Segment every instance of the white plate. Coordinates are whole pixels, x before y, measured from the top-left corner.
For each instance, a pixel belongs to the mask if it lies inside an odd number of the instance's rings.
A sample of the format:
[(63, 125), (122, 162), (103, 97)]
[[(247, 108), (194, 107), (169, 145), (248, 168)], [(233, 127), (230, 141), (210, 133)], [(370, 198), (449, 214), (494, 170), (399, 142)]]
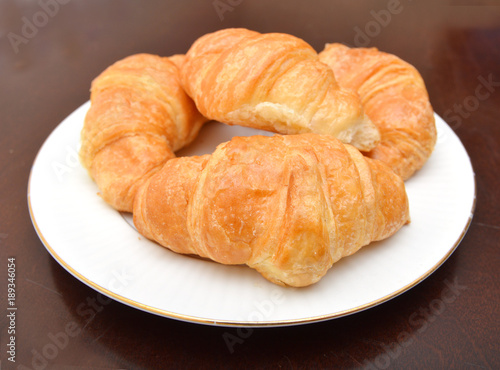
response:
[[(470, 223), (475, 203), (475, 186), (474, 175), (468, 155), (458, 138), (440, 117), (436, 116), (439, 137), (435, 151), (424, 167), (406, 183), (412, 222), (386, 241), (371, 244), (355, 254), (336, 263), (319, 283), (306, 288), (283, 288), (268, 282), (257, 272), (244, 266), (227, 266), (191, 257), (176, 254), (140, 236), (131, 225), (129, 216), (118, 213), (105, 204), (97, 194), (98, 189), (78, 162), (77, 152), (84, 116), (89, 106), (88, 101), (65, 119), (51, 134), (41, 148), (33, 165), (29, 181), (28, 200), (32, 221), (39, 236), (50, 254), (67, 270), (77, 278), (102, 294), (141, 310), (176, 319), (212, 325), (241, 326), (279, 326), (315, 322), (344, 316), (378, 305), (410, 289), (435, 271), (452, 253), (463, 237)], [(196, 142), (178, 155), (211, 153), (218, 143), (229, 140), (232, 136), (256, 134), (255, 130), (211, 122), (203, 128)]]

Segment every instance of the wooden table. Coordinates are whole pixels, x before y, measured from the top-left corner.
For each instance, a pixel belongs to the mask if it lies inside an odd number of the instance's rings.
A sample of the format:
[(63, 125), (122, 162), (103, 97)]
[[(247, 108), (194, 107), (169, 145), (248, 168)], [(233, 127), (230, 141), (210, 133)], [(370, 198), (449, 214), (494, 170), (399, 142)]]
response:
[[(444, 1), (274, 1), (261, 0), (153, 1), (42, 0), (32, 1), (0, 1), (0, 190), (1, 300), (4, 312), (1, 320), (1, 368), (62, 369), (244, 368), (358, 368), (452, 369), (500, 368), (499, 335), (499, 242), (500, 238), (499, 189), (500, 127), (499, 122), (500, 88), (500, 8), (497, 1), (450, 0)], [(262, 32), (287, 32), (304, 39), (319, 51), (326, 42), (341, 42), (353, 46), (374, 46), (397, 55), (415, 65), (425, 79), (435, 112), (445, 119), (461, 139), (469, 154), (476, 174), (477, 204), (474, 217), (467, 234), (455, 252), (434, 274), (406, 293), (377, 307), (339, 319), (299, 326), (245, 330), (192, 324), (152, 315), (114, 301), (97, 301), (95, 292), (68, 273), (48, 254), (31, 224), (27, 203), (27, 184), (31, 166), (43, 141), (65, 117), (88, 99), (91, 80), (109, 64), (127, 55), (140, 52), (168, 55), (185, 52), (193, 41), (202, 34), (226, 27), (246, 27)], [(8, 257), (16, 257), (16, 364), (7, 361), (10, 321), (6, 314)], [(454, 299), (442, 300), (442, 294), (451, 285), (455, 288)], [(231, 346), (225, 340), (229, 335), (240, 339)]]

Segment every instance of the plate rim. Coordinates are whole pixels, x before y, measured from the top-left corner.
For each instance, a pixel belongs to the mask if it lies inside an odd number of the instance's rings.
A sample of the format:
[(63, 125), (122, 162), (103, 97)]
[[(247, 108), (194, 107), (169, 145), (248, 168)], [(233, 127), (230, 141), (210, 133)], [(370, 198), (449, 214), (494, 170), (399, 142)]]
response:
[(476, 204), (476, 195), (475, 176), (474, 179), (474, 198), (471, 213), (464, 228), (453, 246), (448, 253), (444, 256), (430, 269), (423, 275), (414, 281), (389, 294), (371, 302), (349, 309), (330, 314), (321, 315), (299, 319), (275, 320), (267, 322), (251, 321), (239, 322), (235, 320), (215, 320), (177, 313), (147, 305), (125, 297), (111, 291), (95, 283), (74, 269), (61, 258), (50, 245), (39, 228), (33, 215), (30, 201), (28, 202), (29, 210), (33, 225), (42, 243), (54, 259), (67, 271), (76, 278), (99, 293), (103, 294), (110, 298), (137, 309), (160, 316), (177, 320), (182, 321), (213, 326), (234, 327), (275, 327), (301, 325), (315, 323), (343, 317), (370, 309), (388, 301), (402, 294), (416, 286), (435, 272), (454, 252), (465, 236), (471, 224), (473, 217)]
[[(33, 161), (28, 178), (27, 199), (29, 213), (32, 224), (39, 238), (47, 251), (63, 268), (81, 282), (98, 292), (121, 303), (151, 314), (180, 321), (222, 327), (251, 327), (249, 328), (291, 326), (316, 323), (348, 316), (374, 307), (386, 302), (413, 288), (433, 274), (454, 252), (465, 236), (472, 222), (476, 207), (477, 197), (477, 186), (476, 177), (469, 154), (459, 137), (452, 131), (461, 145), (469, 161), (472, 174), (473, 195), (470, 213), (461, 232), (446, 254), (442, 257), (429, 269), (425, 273), (406, 285), (386, 295), (375, 300), (349, 309), (327, 314), (319, 315), (303, 318), (263, 321), (215, 320), (186, 314), (178, 313), (155, 307), (127, 298), (104, 287), (92, 281), (74, 268), (61, 258), (45, 237), (36, 220), (31, 201), (31, 192), (33, 169), (46, 144), (56, 129), (69, 117), (89, 103), (89, 100), (74, 110), (54, 128), (41, 145)], [(444, 124), (451, 128), (438, 114), (434, 112)]]

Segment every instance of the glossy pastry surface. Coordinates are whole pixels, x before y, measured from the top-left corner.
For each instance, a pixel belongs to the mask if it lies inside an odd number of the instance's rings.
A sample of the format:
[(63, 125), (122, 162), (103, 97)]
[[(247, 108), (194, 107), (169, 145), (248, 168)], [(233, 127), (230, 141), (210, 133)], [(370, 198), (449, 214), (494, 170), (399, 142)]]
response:
[(182, 64), (183, 56), (175, 56), (173, 62), (169, 58), (146, 54), (136, 54), (123, 59), (110, 66), (92, 82), (91, 93), (91, 106), (86, 116), (81, 136), (80, 158), (82, 163), (97, 184), (103, 199), (117, 210), (131, 212), (136, 189), (144, 180), (161, 167), (165, 161), (175, 156), (174, 152), (193, 140), (206, 119), (200, 115), (191, 99), (186, 94), (180, 85), (178, 65)]
[(212, 155), (176, 158), (169, 161), (139, 189), (134, 206), (134, 224), (143, 235), (178, 253), (195, 254), (225, 264), (245, 264), (259, 271), (265, 278), (280, 285), (305, 286), (317, 282), (336, 261), (355, 252), (372, 241), (387, 238), (409, 221), (408, 202), (403, 181), (381, 162), (366, 158), (355, 148), (327, 135), (301, 134), (302, 135), (237, 137), (220, 145)]
[(330, 68), (321, 63), (315, 50), (304, 41), (291, 35), (280, 33), (261, 34), (254, 31), (239, 29), (226, 29), (205, 35), (196, 40), (187, 53), (181, 72), (182, 83), (188, 94), (192, 97), (201, 113), (208, 118), (228, 124), (246, 126), (286, 134), (296, 134), (309, 132), (332, 135), (363, 150), (369, 150), (379, 143), (380, 136), (377, 129), (365, 115), (358, 94), (351, 90), (339, 86)]
[(379, 159), (386, 163), (405, 180), (409, 178), (419, 169), (423, 166), (433, 151), (436, 141), (436, 130), (433, 111), (424, 82), (419, 73), (413, 66), (394, 55), (382, 52), (374, 48), (350, 48), (344, 45), (336, 43), (327, 45), (319, 55), (321, 60), (331, 67), (340, 85), (357, 91), (361, 97), (365, 111), (372, 121), (379, 129), (381, 136), (380, 144), (366, 154), (372, 158)]

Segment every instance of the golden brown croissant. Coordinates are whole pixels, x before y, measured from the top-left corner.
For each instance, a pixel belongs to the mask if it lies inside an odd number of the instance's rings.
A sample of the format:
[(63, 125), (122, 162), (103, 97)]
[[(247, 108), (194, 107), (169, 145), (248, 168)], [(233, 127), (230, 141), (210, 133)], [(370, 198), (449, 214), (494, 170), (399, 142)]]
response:
[(381, 135), (381, 143), (367, 154), (369, 157), (381, 160), (386, 163), (405, 180), (412, 176), (414, 172), (422, 167), (432, 153), (436, 140), (436, 131), (434, 115), (423, 79), (414, 67), (394, 55), (378, 51), (376, 48), (352, 48), (339, 44), (330, 44), (319, 54), (320, 60), (331, 67), (340, 85), (357, 91), (361, 97), (366, 113), (378, 128)]
[(186, 59), (181, 72), (182, 83), (187, 93), (192, 97), (201, 113), (207, 117), (230, 125), (241, 125), (286, 134), (295, 134), (309, 132), (332, 135), (363, 150), (369, 150), (379, 143), (380, 136), (376, 128), (364, 114), (359, 97), (355, 92), (339, 87), (331, 70), (319, 61), (318, 54), (305, 41), (290, 35), (279, 33), (262, 34), (244, 29), (226, 29), (199, 37), (186, 54)]
[(178, 65), (182, 64), (182, 56), (175, 56), (172, 60), (149, 54), (136, 54), (117, 62), (105, 70), (92, 82), (91, 95), (91, 106), (86, 116), (81, 136), (80, 158), (82, 163), (97, 184), (104, 200), (118, 210), (131, 212), (136, 189), (142, 182), (160, 168), (165, 161), (175, 156), (173, 152), (190, 142), (197, 134), (201, 125), (207, 120), (200, 115), (191, 99), (187, 96), (180, 84)]
[(164, 167), (139, 188), (134, 205), (134, 223), (141, 234), (176, 252), (202, 256), (224, 264), (245, 264), (257, 270), (267, 279), (277, 284), (301, 287), (317, 282), (336, 261), (355, 252), (372, 241), (387, 238), (409, 221), (408, 202), (403, 181), (387, 166), (381, 162), (364, 157), (358, 150), (328, 135), (302, 134), (302, 135), (235, 137), (230, 141), (219, 145), (212, 155), (176, 158), (167, 162)]

